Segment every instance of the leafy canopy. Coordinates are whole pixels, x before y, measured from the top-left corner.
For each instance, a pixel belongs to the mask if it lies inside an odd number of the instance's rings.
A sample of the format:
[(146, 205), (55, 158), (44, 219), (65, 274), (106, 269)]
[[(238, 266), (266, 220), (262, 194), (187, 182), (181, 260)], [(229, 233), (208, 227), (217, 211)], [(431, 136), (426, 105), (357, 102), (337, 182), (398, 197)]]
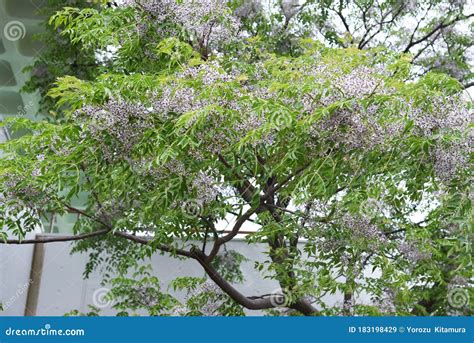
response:
[[(266, 49), (256, 37), (222, 40), (236, 28), (229, 9), (211, 0), (212, 6), (199, 7), (203, 2), (168, 3), (170, 7), (149, 8), (144, 4), (120, 8), (92, 9), (65, 8), (50, 19), (71, 41), (99, 51), (115, 46), (110, 67), (90, 82), (71, 76), (61, 77), (50, 93), (64, 113), (62, 122), (34, 122), (16, 117), (5, 124), (24, 135), (1, 145), (4, 154), (0, 161), (0, 210), (5, 242), (9, 231), (22, 239), (39, 224), (42, 214), (72, 212), (80, 215), (74, 229), (77, 238), (86, 235), (74, 250), (91, 252), (87, 271), (105, 264), (105, 279), (115, 286), (111, 293), (123, 314), (145, 308), (151, 314), (243, 314), (242, 308), (270, 310), (271, 314), (283, 314), (285, 308), (300, 314), (433, 314), (466, 313), (468, 306), (453, 306), (453, 290), (464, 292), (472, 273), (470, 238), (472, 222), (470, 181), (472, 150), (471, 104), (463, 98), (459, 81), (440, 73), (428, 73), (412, 82), (411, 60), (384, 49), (331, 48), (309, 39), (299, 41), (298, 54), (291, 56)], [(184, 305), (160, 290), (158, 281), (139, 264), (158, 252), (198, 261), (212, 282), (193, 278), (180, 278), (173, 286), (192, 292)], [(267, 247), (265, 262), (252, 261), (261, 275), (278, 281), (282, 291), (262, 297), (241, 294), (232, 284), (246, 280), (239, 267), (246, 259), (225, 246), (250, 224), (258, 229), (245, 237), (248, 245)], [(342, 301), (329, 307), (324, 296), (337, 293)], [(138, 271), (133, 280), (126, 277), (128, 269), (136, 267)], [(372, 303), (359, 301), (362, 294), (370, 295)], [(232, 230), (221, 230), (227, 220)], [(224, 45), (228, 53), (216, 53)]]

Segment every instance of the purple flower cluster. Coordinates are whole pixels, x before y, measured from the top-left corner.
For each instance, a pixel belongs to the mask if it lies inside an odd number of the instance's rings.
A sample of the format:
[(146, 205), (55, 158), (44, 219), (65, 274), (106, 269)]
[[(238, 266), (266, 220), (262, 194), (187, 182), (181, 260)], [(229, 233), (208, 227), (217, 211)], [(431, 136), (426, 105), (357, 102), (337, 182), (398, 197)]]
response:
[(401, 121), (395, 121), (387, 123), (381, 123), (380, 118), (380, 106), (373, 104), (365, 108), (357, 104), (353, 104), (350, 108), (337, 109), (328, 117), (313, 125), (311, 132), (314, 138), (328, 136), (330, 140), (338, 145), (344, 144), (348, 148), (357, 148), (372, 149), (378, 146), (383, 146), (389, 139), (393, 139), (399, 136), (403, 130), (405, 124)]
[[(157, 27), (163, 35), (176, 35), (176, 23), (192, 38), (201, 52), (207, 55), (214, 44), (220, 44), (227, 41), (235, 35), (240, 25), (238, 18), (231, 13), (230, 9), (225, 1), (217, 0), (185, 0), (181, 1), (169, 0), (154, 0), (148, 1), (128, 0), (125, 5), (139, 6), (155, 21), (164, 25)], [(174, 25), (166, 25), (170, 23)]]
[(47, 194), (51, 193), (47, 188), (44, 192), (32, 185), (25, 183), (24, 178), (17, 174), (8, 172), (1, 175), (0, 180), (2, 182), (0, 198), (0, 206), (4, 207), (7, 210), (11, 210), (15, 212), (26, 209), (36, 209), (44, 207), (47, 202)]
[[(244, 136), (251, 131), (260, 129), (267, 123), (267, 119), (264, 115), (250, 110), (247, 113), (247, 115), (242, 116), (241, 121), (235, 125), (235, 129), (237, 133), (243, 137)], [(258, 141), (251, 143), (255, 146), (258, 144), (263, 144), (266, 146), (270, 146), (274, 143), (275, 137), (274, 132), (266, 132), (260, 136)]]
[(215, 200), (218, 194), (218, 190), (214, 187), (215, 182), (213, 178), (205, 173), (200, 171), (194, 179), (193, 178), (192, 185), (193, 189), (195, 189), (197, 194), (197, 200), (203, 203), (207, 203), (211, 202)]
[(152, 104), (154, 111), (159, 114), (162, 118), (167, 119), (169, 118), (171, 113), (182, 114), (200, 109), (205, 104), (197, 99), (195, 89), (186, 87), (178, 88), (165, 87), (160, 95), (155, 94)]
[[(214, 103), (219, 103), (224, 106), (225, 105), (230, 106), (230, 102), (223, 99), (205, 99), (199, 96), (197, 91), (192, 87), (174, 83), (164, 86), (160, 93), (154, 93), (152, 101), (152, 106), (155, 112), (161, 115), (162, 118), (169, 119), (171, 113), (180, 115), (192, 111), (196, 111)], [(187, 68), (176, 76), (177, 81), (196, 80), (201, 80), (204, 86), (211, 86), (220, 83), (229, 82), (234, 80), (234, 76), (229, 74), (222, 70), (218, 63), (207, 63), (199, 66)]]
[[(423, 107), (411, 101), (398, 100), (401, 114), (397, 120), (383, 121), (382, 114), (387, 110), (394, 111), (396, 105), (373, 103), (365, 107), (357, 102), (335, 110), (315, 123), (310, 132), (315, 139), (327, 137), (338, 145), (343, 144), (350, 148), (372, 149), (400, 136), (406, 126), (405, 118), (412, 120), (414, 124), (414, 132), (426, 138), (435, 139), (435, 146), (432, 150), (431, 157), (433, 161), (436, 175), (443, 181), (449, 181), (453, 179), (458, 171), (467, 168), (469, 163), (469, 156), (472, 152), (473, 140), (472, 129), (468, 126), (472, 124), (472, 112), (462, 95), (456, 95), (445, 97), (440, 95), (429, 98), (430, 106)], [(306, 72), (313, 77), (315, 83), (325, 84), (324, 91), (317, 89), (302, 95), (302, 104), (304, 112), (311, 113), (322, 106), (327, 106), (344, 99), (362, 99), (377, 95), (394, 95), (394, 89), (386, 86), (383, 80), (384, 71), (382, 67), (359, 67), (348, 73), (343, 73), (339, 70), (321, 64)], [(462, 135), (456, 141), (446, 142), (441, 138), (446, 134), (453, 134)]]
[(386, 314), (392, 314), (396, 312), (395, 302), (396, 294), (394, 290), (392, 289), (386, 289), (384, 292), (383, 297), (377, 301), (375, 303), (381, 313)]
[(404, 123), (400, 121), (382, 122), (381, 115), (384, 109), (383, 105), (375, 103), (364, 105), (357, 101), (372, 96), (388, 95), (394, 93), (394, 89), (385, 85), (383, 78), (384, 70), (379, 66), (373, 68), (365, 67), (358, 67), (347, 73), (324, 64), (320, 64), (306, 71), (315, 84), (325, 85), (322, 89), (316, 88), (312, 91), (302, 94), (301, 99), (303, 111), (310, 114), (318, 109), (332, 105), (338, 101), (353, 100), (344, 107), (335, 110), (318, 121), (314, 123), (310, 131), (312, 137), (319, 140), (323, 137), (327, 137), (338, 145), (343, 144), (350, 148), (360, 148), (371, 149), (397, 137), (403, 131)]
[(389, 89), (386, 88), (383, 79), (377, 75), (381, 70), (364, 66), (362, 67), (358, 67), (347, 73), (341, 75), (335, 78), (332, 85), (342, 93), (345, 98), (356, 98), (361, 99), (373, 94), (382, 94), (387, 93)]
[(469, 286), (469, 282), (465, 277), (458, 275), (457, 275), (453, 277), (448, 286), (449, 288), (460, 287), (465, 287)]
[[(355, 244), (364, 246), (364, 250), (371, 252), (378, 249), (387, 242), (387, 238), (381, 229), (376, 225), (371, 223), (370, 219), (360, 215), (344, 214), (340, 218), (336, 219), (330, 224), (319, 222), (316, 218), (313, 223), (310, 217), (307, 224), (312, 232), (310, 234), (315, 234), (319, 243), (319, 247), (323, 253), (332, 253), (336, 250)], [(342, 259), (343, 264), (348, 263), (347, 256)]]
[[(469, 167), (469, 156), (472, 152), (474, 143), (471, 125), (473, 116), (472, 112), (469, 108), (466, 100), (460, 95), (445, 97), (434, 97), (429, 99), (432, 105), (431, 109), (425, 110), (416, 107), (412, 104), (408, 104), (408, 115), (413, 121), (417, 130), (425, 137), (434, 139), (436, 144), (431, 151), (431, 157), (433, 161), (435, 173), (441, 180), (449, 182), (456, 176), (457, 172)], [(442, 139), (444, 134), (456, 134), (461, 136), (449, 142)]]
[[(112, 99), (103, 105), (95, 106), (88, 105), (83, 107), (80, 111), (76, 111), (75, 118), (81, 122), (85, 116), (87, 130), (91, 135), (99, 144), (107, 161), (111, 161), (129, 156), (133, 148), (142, 138), (144, 132), (149, 128), (153, 127), (150, 112), (144, 105), (137, 103), (133, 103)], [(112, 137), (112, 142), (105, 138), (108, 137)]]
[(229, 82), (234, 80), (234, 75), (227, 74), (216, 61), (211, 61), (211, 62), (200, 65), (196, 67), (190, 67), (186, 69), (177, 76), (179, 79), (192, 80), (200, 79), (204, 85), (208, 86), (213, 85), (217, 83)]
[(363, 241), (369, 243), (370, 246), (375, 247), (385, 242), (386, 241), (386, 237), (377, 225), (373, 224), (368, 218), (361, 216), (356, 216), (349, 214), (344, 214), (340, 220), (343, 227), (350, 231), (351, 237), (356, 241)]
[(432, 150), (432, 158), (434, 161), (434, 169), (435, 173), (441, 180), (448, 181), (453, 180), (459, 171), (469, 167), (470, 163), (469, 160), (469, 156), (472, 152), (472, 145), (466, 141), (454, 141), (456, 142), (445, 143), (441, 142)]
[(456, 96), (443, 97), (439, 96), (428, 99), (431, 104), (431, 109), (425, 110), (418, 108), (412, 103), (407, 103), (407, 110), (409, 118), (413, 120), (416, 128), (422, 132), (426, 136), (430, 136), (436, 133), (442, 133), (457, 130), (462, 132), (465, 131), (472, 122), (472, 113), (468, 108), (466, 100), (460, 95), (454, 95)]
[(410, 261), (416, 263), (430, 258), (430, 254), (425, 252), (421, 252), (414, 244), (407, 242), (401, 242), (399, 246), (399, 251)]
[(247, 1), (243, 1), (242, 5), (237, 8), (234, 12), (234, 14), (236, 17), (241, 19), (248, 18), (252, 19), (253, 18), (261, 13), (262, 13), (263, 8), (261, 0), (245, 0)]

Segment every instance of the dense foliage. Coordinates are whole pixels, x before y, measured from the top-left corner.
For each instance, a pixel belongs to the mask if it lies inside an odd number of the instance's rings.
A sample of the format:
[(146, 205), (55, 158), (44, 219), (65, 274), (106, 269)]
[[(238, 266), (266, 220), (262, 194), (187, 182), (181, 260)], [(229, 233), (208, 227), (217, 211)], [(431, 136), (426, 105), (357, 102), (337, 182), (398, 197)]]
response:
[[(71, 76), (60, 77), (49, 94), (65, 118), (60, 122), (33, 122), (19, 118), (7, 122), (9, 129), (27, 133), (2, 145), (5, 154), (0, 161), (0, 207), (4, 241), (8, 230), (22, 239), (40, 223), (40, 217), (49, 212), (81, 214), (75, 226), (76, 251), (89, 251), (91, 257), (86, 273), (103, 266), (106, 281), (114, 286), (109, 296), (116, 300), (116, 307), (124, 315), (145, 309), (150, 315), (240, 315), (244, 309), (267, 310), (272, 314), (359, 314), (436, 315), (468, 313), (472, 272), (470, 242), (472, 238), (472, 195), (471, 184), (472, 141), (471, 104), (464, 98), (459, 81), (444, 74), (427, 71), (420, 77), (411, 55), (400, 55), (381, 46), (361, 51), (357, 46), (331, 47), (314, 40), (291, 38), (292, 52), (281, 51), (271, 35), (257, 36), (251, 31), (274, 17), (252, 16), (236, 3), (230, 7), (217, 0), (130, 2), (119, 7), (89, 8), (65, 8), (51, 18), (50, 23), (72, 42), (108, 60), (108, 66), (90, 82)], [(250, 224), (258, 229), (244, 238), (250, 246), (267, 246), (265, 262), (252, 261), (262, 276), (278, 281), (281, 290), (265, 295), (243, 295), (232, 285), (246, 280), (239, 267), (247, 259), (225, 246)], [(171, 297), (141, 263), (157, 252), (198, 261), (209, 279), (181, 277), (170, 286), (189, 293), (184, 304)], [(341, 301), (331, 306), (326, 301), (328, 294), (337, 294)], [(86, 204), (77, 204), (79, 196), (88, 198)], [(371, 303), (359, 300), (364, 296), (372, 299)], [(222, 231), (225, 221), (231, 230)], [(129, 269), (137, 269), (131, 279)]]
[[(29, 72), (31, 76), (21, 90), (33, 93), (38, 91), (40, 95), (40, 113), (45, 114), (49, 114), (48, 118), (51, 119), (59, 120), (61, 116), (61, 109), (54, 108), (54, 100), (47, 96), (47, 93), (57, 78), (66, 75), (75, 76), (84, 80), (89, 80), (99, 73), (102, 67), (105, 67), (106, 63), (97, 60), (94, 49), (86, 49), (79, 44), (71, 44), (67, 37), (61, 36), (61, 30), (50, 26), (46, 20), (42, 25), (44, 27), (43, 31), (35, 36), (34, 39), (41, 42), (42, 46), (35, 57), (33, 64), (26, 67), (24, 71)], [(65, 4), (65, 0), (50, 0), (43, 2), (37, 13), (43, 17), (48, 18), (57, 11), (62, 9)], [(74, 0), (67, 1), (67, 5), (81, 8), (94, 6), (96, 8), (101, 9), (98, 5), (85, 0)]]

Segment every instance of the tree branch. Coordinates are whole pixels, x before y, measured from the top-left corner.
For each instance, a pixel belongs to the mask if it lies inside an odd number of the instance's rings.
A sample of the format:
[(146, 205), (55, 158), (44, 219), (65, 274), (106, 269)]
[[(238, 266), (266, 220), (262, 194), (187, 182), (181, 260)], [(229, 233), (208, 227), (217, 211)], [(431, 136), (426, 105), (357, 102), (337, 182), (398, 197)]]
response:
[(429, 32), (427, 34), (416, 40), (411, 40), (407, 46), (404, 50), (403, 53), (408, 53), (412, 47), (427, 40), (438, 31), (448, 27), (462, 20), (465, 20), (474, 17), (474, 13), (467, 15), (457, 15), (455, 18), (450, 21), (446, 22), (442, 22), (436, 26)]
[[(208, 261), (208, 256), (198, 249), (193, 247), (190, 251), (179, 249), (165, 245), (154, 245), (158, 250), (194, 259), (201, 265), (207, 274), (221, 289), (224, 292), (240, 305), (248, 309), (254, 310), (258, 310), (274, 308), (279, 303), (280, 299), (273, 299), (279, 296), (277, 294), (264, 299), (258, 299), (254, 297), (248, 297), (244, 295), (237, 290), (218, 273), (215, 269)], [(12, 240), (0, 241), (0, 244), (30, 244), (60, 242), (75, 241), (104, 235), (111, 232), (111, 228), (107, 228), (93, 232), (79, 235), (63, 236), (52, 236), (48, 237), (24, 240)], [(310, 303), (303, 299), (301, 299), (288, 306), (306, 315), (314, 315), (319, 313)], [(139, 244), (147, 245), (153, 242), (146, 238), (123, 232), (118, 231), (113, 233), (114, 236), (123, 238)], [(249, 215), (251, 211), (246, 213), (243, 217)]]
[(256, 191), (255, 187), (245, 178), (235, 171), (232, 167), (225, 159), (222, 155), (218, 154), (218, 159), (236, 178), (244, 183), (243, 187), (236, 185), (237, 190), (238, 190), (242, 197), (246, 202), (250, 204), (254, 195), (255, 195)]
[[(197, 260), (206, 272), (209, 277), (230, 297), (239, 304), (248, 309), (254, 310), (258, 310), (274, 308), (281, 300), (279, 295), (272, 295), (266, 298), (248, 297), (242, 294), (223, 278), (215, 269), (211, 264), (206, 261), (206, 255), (196, 249), (192, 250), (193, 258)], [(290, 307), (297, 310), (306, 315), (314, 315), (319, 312), (308, 302), (304, 300), (299, 300), (290, 306)]]
[(61, 242), (76, 241), (103, 235), (107, 234), (111, 230), (107, 228), (108, 229), (104, 229), (89, 233), (80, 234), (80, 235), (50, 236), (42, 237), (42, 234), (38, 235), (36, 239), (26, 239), (24, 240), (14, 239), (0, 240), (0, 244), (12, 244), (20, 245), (25, 244), (48, 243)]
[(464, 89), (470, 88), (470, 87), (474, 86), (474, 81), (470, 81), (472, 82), (469, 82), (465, 84), (463, 84)]
[(213, 247), (210, 253), (206, 258), (207, 261), (211, 261), (216, 256), (219, 251), (220, 247), (234, 238), (239, 232), (244, 223), (255, 213), (258, 212), (261, 207), (260, 205), (258, 208), (249, 209), (247, 212), (238, 218), (231, 231), (226, 235), (222, 237), (217, 238), (214, 243)]
[(388, 15), (392, 13), (393, 10), (391, 10), (386, 13), (385, 14), (381, 13), (381, 21), (377, 24), (379, 24), (379, 27), (368, 39), (367, 36), (369, 32), (368, 30), (361, 40), (358, 45), (359, 49), (363, 49), (373, 38), (381, 32), (385, 24), (390, 24), (394, 23), (397, 17), (401, 14), (404, 7), (403, 3), (399, 8), (397, 12), (393, 14), (390, 20), (386, 21), (385, 20), (388, 16)]
[[(157, 244), (159, 245), (152, 245), (155, 247), (159, 250), (165, 252), (172, 253), (170, 254), (175, 254), (186, 257), (193, 257), (193, 256), (191, 252), (183, 249), (180, 249), (165, 245), (161, 244)], [(146, 238), (123, 232), (118, 231), (113, 233), (115, 236), (124, 238), (139, 244), (147, 245), (151, 243), (152, 241)]]

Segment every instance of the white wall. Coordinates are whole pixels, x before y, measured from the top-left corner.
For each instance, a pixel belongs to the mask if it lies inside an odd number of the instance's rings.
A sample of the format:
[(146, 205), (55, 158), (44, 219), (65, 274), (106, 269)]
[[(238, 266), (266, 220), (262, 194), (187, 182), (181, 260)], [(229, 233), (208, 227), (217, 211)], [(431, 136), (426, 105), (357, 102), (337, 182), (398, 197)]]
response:
[(1, 244), (0, 247), (0, 300), (4, 308), (4, 312), (0, 312), (1, 315), (23, 315), (26, 303), (27, 293), (27, 288), (29, 285), (29, 281), (33, 248), (31, 245), (18, 246)]
[[(96, 271), (85, 281), (82, 276), (88, 259), (86, 254), (70, 254), (72, 243), (49, 243), (43, 245), (44, 249), (43, 265), (39, 285), (39, 292), (36, 315), (41, 316), (61, 316), (74, 309), (84, 312), (89, 312), (88, 305), (93, 305), (97, 300), (97, 290), (103, 290), (101, 274)], [(13, 316), (24, 316), (27, 297), (27, 289), (30, 284), (30, 275), (33, 252), (33, 245), (8, 245), (0, 244), (0, 300), (4, 306), (4, 311), (0, 315)], [(280, 291), (278, 284), (274, 281), (263, 278), (254, 268), (254, 261), (262, 262), (266, 257), (263, 253), (265, 249), (264, 245), (250, 246), (242, 239), (227, 244), (227, 249), (237, 251), (246, 257), (249, 261), (242, 264), (242, 270), (246, 279), (244, 283), (234, 286), (245, 295), (254, 296)], [(193, 260), (185, 260), (173, 258), (167, 255), (155, 255), (151, 260), (154, 272), (162, 283), (162, 290), (166, 290), (169, 282), (179, 276), (194, 276), (201, 277), (205, 275), (203, 270), (199, 264)], [(342, 302), (342, 293), (337, 293), (333, 295), (325, 296), (324, 301), (329, 305)], [(101, 315), (113, 315), (117, 312), (108, 305), (101, 308)], [(369, 303), (369, 297), (365, 294), (357, 296), (357, 302)], [(262, 311), (252, 311), (248, 310), (247, 315), (261, 315)], [(178, 298), (182, 298), (182, 294), (175, 294)]]
[[(88, 305), (94, 303), (94, 291), (101, 288), (101, 275), (96, 271), (85, 281), (82, 276), (88, 258), (87, 254), (70, 254), (71, 243), (50, 243), (44, 245), (44, 259), (40, 284), (37, 310), (36, 314), (43, 316), (60, 316), (74, 309), (84, 312), (88, 311)], [(33, 248), (33, 245), (13, 246), (0, 245), (0, 279), (1, 283), (0, 292), (0, 299), (4, 305), (10, 299), (14, 299), (11, 305), (0, 314), (10, 316), (20, 316), (24, 314), (27, 295), (27, 291), (21, 291), (29, 282)], [(255, 247), (250, 247), (243, 241), (238, 241), (227, 245), (227, 248), (237, 250), (251, 260), (243, 265), (243, 270), (246, 280), (243, 284), (235, 286), (246, 295), (254, 295), (270, 293), (278, 289), (277, 283), (262, 279), (253, 267), (255, 259), (263, 261), (264, 255), (255, 251)], [(180, 260), (167, 256), (156, 255), (150, 260), (155, 273), (163, 284), (165, 290), (170, 281), (179, 276), (205, 276), (200, 264), (192, 260)], [(101, 309), (103, 315), (112, 315), (116, 312), (109, 307)], [(250, 311), (249, 314), (259, 315), (259, 311)]]

